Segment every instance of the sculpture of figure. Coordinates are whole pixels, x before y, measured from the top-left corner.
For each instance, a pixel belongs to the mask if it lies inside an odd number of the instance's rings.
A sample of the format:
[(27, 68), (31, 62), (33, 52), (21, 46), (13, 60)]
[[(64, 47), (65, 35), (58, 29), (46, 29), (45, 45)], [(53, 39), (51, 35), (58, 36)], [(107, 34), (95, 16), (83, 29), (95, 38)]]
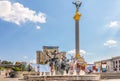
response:
[(70, 75), (73, 75), (74, 69), (74, 63), (73, 59), (70, 63)]
[(68, 74), (70, 68), (70, 64), (68, 59), (66, 62), (66, 66), (65, 69), (68, 76)]
[(46, 60), (45, 64), (46, 63), (47, 65), (48, 63), (51, 68), (51, 74), (52, 76), (54, 71), (56, 73), (54, 74), (59, 74), (60, 72), (61, 76), (62, 74), (63, 76), (65, 69), (68, 75), (69, 67), (70, 67), (68, 63), (70, 61), (64, 56), (62, 56), (62, 61), (57, 57), (57, 53), (58, 55), (59, 53), (58, 54), (56, 50), (51, 54), (55, 56), (51, 57), (50, 57), (47, 51), (46, 53), (49, 58), (50, 59)]
[(81, 66), (79, 62), (77, 61), (75, 65), (76, 67), (76, 72), (78, 76), (80, 72), (81, 67), (80, 69)]
[(77, 1), (72, 3), (76, 5), (76, 12), (80, 11), (79, 10), (80, 5), (81, 7), (82, 2), (81, 1)]

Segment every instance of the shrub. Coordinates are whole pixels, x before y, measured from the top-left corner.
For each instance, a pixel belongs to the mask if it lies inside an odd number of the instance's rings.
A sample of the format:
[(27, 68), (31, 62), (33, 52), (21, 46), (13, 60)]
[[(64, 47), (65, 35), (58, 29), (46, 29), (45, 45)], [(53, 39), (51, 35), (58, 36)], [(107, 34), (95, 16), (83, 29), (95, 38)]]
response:
[(17, 67), (13, 67), (12, 70), (17, 71), (21, 71), (21, 69)]

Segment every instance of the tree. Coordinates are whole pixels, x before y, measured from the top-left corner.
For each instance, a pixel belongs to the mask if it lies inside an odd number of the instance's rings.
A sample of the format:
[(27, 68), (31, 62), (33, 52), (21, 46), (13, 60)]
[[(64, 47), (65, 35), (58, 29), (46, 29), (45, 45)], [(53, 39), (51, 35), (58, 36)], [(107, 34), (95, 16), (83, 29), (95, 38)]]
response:
[(28, 72), (32, 71), (32, 66), (29, 64), (28, 64), (27, 69), (27, 71), (30, 71)]
[(26, 71), (26, 67), (23, 63), (21, 66), (21, 71)]
[(26, 63), (22, 62), (17, 62), (14, 64), (22, 70), (20, 71), (26, 71)]
[(7, 60), (1, 62), (3, 63), (0, 64), (13, 64), (13, 62), (9, 61), (5, 61)]

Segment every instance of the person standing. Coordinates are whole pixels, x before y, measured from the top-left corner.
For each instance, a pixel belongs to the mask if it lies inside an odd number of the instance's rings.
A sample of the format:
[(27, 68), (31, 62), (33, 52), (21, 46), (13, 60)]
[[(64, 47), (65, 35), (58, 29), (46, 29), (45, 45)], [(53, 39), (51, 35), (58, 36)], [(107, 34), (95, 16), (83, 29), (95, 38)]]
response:
[(8, 73), (6, 71), (5, 75), (7, 78)]
[(53, 75), (54, 71), (54, 66), (52, 62), (50, 65), (51, 71), (51, 75)]
[(1, 74), (1, 69), (0, 71), (0, 76)]
[(74, 62), (72, 60), (70, 63), (70, 75), (73, 75), (74, 71)]

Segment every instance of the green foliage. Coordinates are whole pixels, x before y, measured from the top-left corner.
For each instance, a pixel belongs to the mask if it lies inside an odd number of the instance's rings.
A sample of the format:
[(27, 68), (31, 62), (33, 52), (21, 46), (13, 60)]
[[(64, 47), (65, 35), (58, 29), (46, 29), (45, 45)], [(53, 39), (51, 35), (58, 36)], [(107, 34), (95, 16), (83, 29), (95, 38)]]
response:
[(12, 70), (16, 71), (20, 71), (22, 70), (18, 67), (13, 67)]
[(41, 60), (40, 64), (44, 64), (43, 60), (42, 62)]
[(32, 71), (32, 66), (29, 64), (27, 67), (27, 71), (30, 71), (28, 72)]
[(26, 71), (26, 67), (23, 63), (21, 66), (21, 71)]
[(22, 70), (20, 71), (26, 71), (26, 64), (21, 62), (17, 62), (14, 64)]
[(7, 60), (1, 62), (3, 63), (0, 64), (14, 64), (10, 61), (5, 61)]
[(2, 71), (6, 69), (4, 67), (0, 67), (0, 71), (1, 69)]

